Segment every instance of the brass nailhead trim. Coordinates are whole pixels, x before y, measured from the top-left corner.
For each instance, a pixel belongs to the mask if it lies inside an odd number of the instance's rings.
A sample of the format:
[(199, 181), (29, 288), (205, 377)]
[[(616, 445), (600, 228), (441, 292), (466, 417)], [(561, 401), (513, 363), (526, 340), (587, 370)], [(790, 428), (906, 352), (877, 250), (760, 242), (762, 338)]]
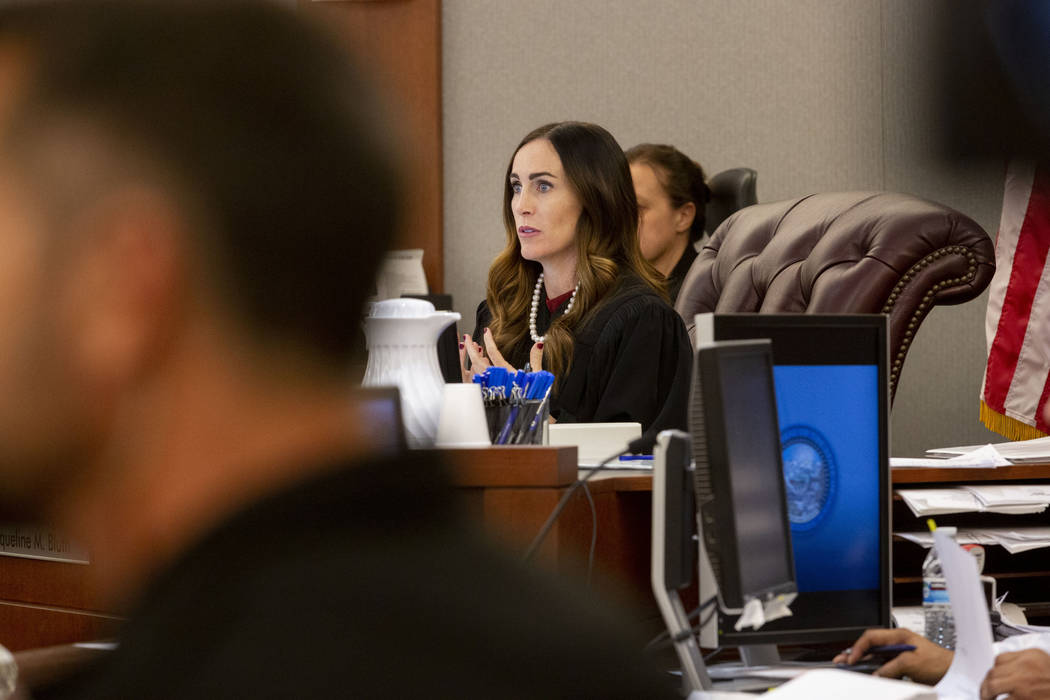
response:
[(948, 255), (956, 255), (965, 256), (968, 266), (966, 275), (942, 281), (933, 285), (913, 314), (893, 362), (890, 375), (891, 395), (895, 392), (903, 362), (914, 336), (914, 332), (928, 305), (932, 305), (933, 297), (943, 289), (972, 281), (976, 275), (977, 265), (976, 256), (966, 246), (956, 245), (939, 249), (921, 259), (905, 273), (894, 287), (882, 309), (883, 314), (891, 313), (904, 288), (917, 274), (935, 260)]

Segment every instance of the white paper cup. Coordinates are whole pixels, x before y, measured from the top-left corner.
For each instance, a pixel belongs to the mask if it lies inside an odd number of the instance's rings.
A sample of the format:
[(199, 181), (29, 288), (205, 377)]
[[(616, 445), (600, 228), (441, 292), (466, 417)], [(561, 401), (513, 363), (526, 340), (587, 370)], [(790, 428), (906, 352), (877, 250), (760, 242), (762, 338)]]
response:
[(482, 447), (491, 446), (480, 385), (451, 383), (444, 386), (436, 443), (438, 447)]

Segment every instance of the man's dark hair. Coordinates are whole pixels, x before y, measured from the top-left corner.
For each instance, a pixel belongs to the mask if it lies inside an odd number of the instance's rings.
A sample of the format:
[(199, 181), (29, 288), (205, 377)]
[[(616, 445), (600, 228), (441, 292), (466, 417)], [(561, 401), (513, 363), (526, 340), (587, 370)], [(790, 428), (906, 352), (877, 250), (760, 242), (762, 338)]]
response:
[(259, 0), (148, 1), (144, 0), (70, 0), (0, 9), (0, 41), (13, 40), (29, 52), (28, 82), (5, 140), (46, 139), (48, 122), (80, 122), (99, 132), (117, 154), (153, 163), (204, 221), (198, 240), (218, 289), (251, 336), (307, 350), (326, 362), (346, 362), (360, 327), (360, 313), (380, 257), (396, 229), (397, 177), (375, 102), (338, 44), (286, 10)]

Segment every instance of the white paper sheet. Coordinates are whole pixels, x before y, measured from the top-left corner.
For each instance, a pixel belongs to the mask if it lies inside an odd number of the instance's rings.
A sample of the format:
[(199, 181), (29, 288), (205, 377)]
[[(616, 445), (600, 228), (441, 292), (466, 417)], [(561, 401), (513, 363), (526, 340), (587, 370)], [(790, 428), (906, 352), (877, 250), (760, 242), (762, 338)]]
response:
[[(1008, 466), (1012, 463), (1000, 453), (995, 446), (988, 444), (967, 451), (945, 459), (890, 458), (890, 466), (896, 468), (919, 467), (948, 468), (992, 468)], [(934, 454), (933, 450), (927, 454)]]
[(945, 468), (947, 460), (942, 458), (922, 458), (900, 457), (891, 457), (889, 461), (890, 467), (894, 469), (917, 468)]
[(942, 488), (938, 489), (897, 489), (896, 492), (917, 517), (949, 513), (966, 512), (976, 512), (980, 510), (981, 506), (975, 495), (962, 489), (952, 488)]
[(852, 700), (937, 700), (937, 693), (930, 687), (908, 682), (871, 676), (854, 672), (835, 669), (814, 669), (761, 696), (770, 700), (812, 700), (816, 698), (848, 698)]
[(974, 494), (982, 504), (986, 506), (1050, 504), (1050, 485), (1034, 484), (1010, 484), (1008, 485), (965, 485), (961, 487)]
[[(999, 443), (993, 444), (1000, 455), (1014, 463), (1021, 463), (1046, 462), (1050, 461), (1050, 436), (1031, 440)], [(928, 456), (955, 456), (970, 453), (982, 446), (973, 445), (934, 449), (926, 451)]]
[[(1050, 527), (1033, 527), (1010, 528), (1006, 527), (962, 529), (957, 532), (956, 541), (961, 544), (976, 543), (986, 546), (1002, 546), (1012, 554), (1042, 548), (1050, 547)], [(928, 532), (897, 532), (893, 534), (927, 548), (933, 545), (933, 535)]]
[(965, 551), (943, 530), (934, 531), (935, 543), (946, 581), (956, 628), (956, 649), (953, 661), (946, 675), (936, 687), (940, 698), (953, 700), (974, 700), (979, 697), (980, 685), (993, 663), (994, 657), (990, 620), (978, 573), (975, 558)]
[(896, 493), (902, 498), (916, 517), (923, 517), (942, 514), (968, 512), (988, 512), (1014, 514), (1039, 513), (1047, 509), (1047, 503), (1036, 503), (1012, 505), (984, 505), (975, 493), (962, 487), (927, 489), (897, 489)]

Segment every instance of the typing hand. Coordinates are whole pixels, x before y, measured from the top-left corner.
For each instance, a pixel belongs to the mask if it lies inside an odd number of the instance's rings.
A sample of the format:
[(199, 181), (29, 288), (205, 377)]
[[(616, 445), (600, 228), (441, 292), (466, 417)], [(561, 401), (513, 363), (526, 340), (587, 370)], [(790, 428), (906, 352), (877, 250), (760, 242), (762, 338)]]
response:
[(947, 672), (953, 658), (953, 653), (906, 629), (872, 629), (865, 632), (849, 649), (835, 657), (834, 663), (856, 664), (863, 658), (871, 647), (887, 645), (908, 644), (915, 647), (914, 651), (903, 652), (880, 667), (873, 675), (898, 678), (906, 675), (914, 681), (933, 685)]
[(1006, 694), (1009, 700), (1031, 700), (1050, 697), (1050, 655), (1040, 649), (1029, 649), (1024, 651), (1003, 653), (996, 657), (994, 664), (981, 685), (981, 700), (992, 700), (1001, 694)]

